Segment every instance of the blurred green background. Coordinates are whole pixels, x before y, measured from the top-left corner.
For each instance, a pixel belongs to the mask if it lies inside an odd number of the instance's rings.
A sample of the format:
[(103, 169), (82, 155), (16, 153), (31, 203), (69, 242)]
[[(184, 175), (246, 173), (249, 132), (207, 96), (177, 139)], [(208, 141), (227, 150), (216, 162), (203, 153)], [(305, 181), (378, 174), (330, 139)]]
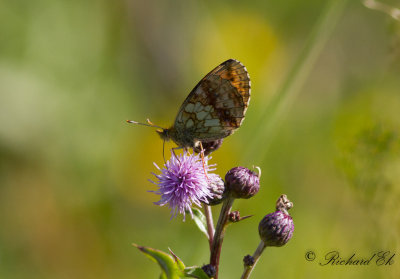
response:
[[(164, 250), (170, 247), (188, 266), (208, 263), (208, 243), (190, 219), (183, 223), (181, 217), (171, 220), (169, 209), (152, 204), (159, 197), (147, 191), (156, 189), (148, 180), (155, 169), (153, 162), (162, 165), (162, 143), (153, 129), (128, 125), (126, 119), (145, 121), (146, 117), (162, 127), (171, 125), (180, 105), (193, 87), (208, 71), (227, 59), (236, 58), (246, 65), (252, 81), (252, 98), (244, 125), (212, 156), (222, 177), (231, 167), (259, 165), (262, 169), (261, 190), (253, 199), (237, 201), (234, 206), (242, 215), (255, 214), (253, 218), (228, 228), (221, 257), (221, 278), (240, 278), (243, 255), (253, 253), (259, 241), (257, 227), (262, 216), (273, 211), (276, 199), (284, 192), (295, 205), (291, 212), (295, 222), (294, 237), (285, 247), (267, 249), (251, 278), (398, 278), (400, 267), (398, 254), (390, 266), (322, 266), (304, 259), (305, 252), (312, 249), (320, 259), (329, 251), (338, 250), (344, 258), (355, 254), (364, 259), (379, 251), (400, 252), (400, 216), (398, 207), (400, 200), (400, 23), (384, 13), (366, 8), (360, 1), (348, 1), (336, 10), (336, 18), (314, 40), (327, 36), (320, 49), (304, 55), (302, 51), (328, 2), (315, 0), (257, 1), (104, 1), (1, 0), (0, 8), (0, 278), (158, 278), (159, 268), (132, 246), (132, 242)], [(289, 77), (299, 81), (302, 86), (286, 91), (282, 86), (295, 84)], [(297, 62), (303, 59), (306, 66), (291, 74)], [(385, 2), (400, 7), (399, 0)], [(304, 60), (313, 55), (315, 63)]]

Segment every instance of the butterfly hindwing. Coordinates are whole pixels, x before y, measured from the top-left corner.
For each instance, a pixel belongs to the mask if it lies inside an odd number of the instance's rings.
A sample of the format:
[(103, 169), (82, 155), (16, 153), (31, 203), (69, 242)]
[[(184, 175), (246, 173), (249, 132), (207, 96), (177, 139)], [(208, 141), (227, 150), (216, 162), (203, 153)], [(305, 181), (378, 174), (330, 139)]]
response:
[(236, 60), (231, 59), (222, 63), (214, 69), (201, 80), (191, 92), (181, 106), (173, 126), (176, 131), (180, 134), (186, 134), (185, 137), (191, 137), (195, 140), (206, 141), (214, 140), (223, 138), (233, 133), (241, 124), (244, 118), (250, 99), (250, 79), (245, 66)]

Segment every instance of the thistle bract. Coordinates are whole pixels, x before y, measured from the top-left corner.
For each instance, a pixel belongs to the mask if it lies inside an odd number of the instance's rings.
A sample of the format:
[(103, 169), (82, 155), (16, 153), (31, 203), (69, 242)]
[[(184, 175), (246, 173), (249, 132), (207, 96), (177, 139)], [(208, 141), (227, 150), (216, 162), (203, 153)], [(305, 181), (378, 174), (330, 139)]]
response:
[(212, 199), (208, 199), (208, 204), (212, 206), (220, 204), (224, 199), (225, 198), (224, 194), (225, 190), (224, 180), (223, 182), (222, 178), (215, 174), (210, 174), (208, 183), (209, 185), (209, 189), (212, 195)]

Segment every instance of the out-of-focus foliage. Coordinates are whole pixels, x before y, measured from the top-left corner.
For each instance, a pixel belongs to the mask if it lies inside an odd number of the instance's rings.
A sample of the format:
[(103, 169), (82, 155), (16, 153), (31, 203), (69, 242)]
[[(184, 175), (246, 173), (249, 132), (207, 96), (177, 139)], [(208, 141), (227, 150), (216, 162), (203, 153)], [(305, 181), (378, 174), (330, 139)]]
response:
[[(147, 191), (155, 189), (147, 180), (154, 169), (153, 161), (162, 166), (162, 143), (153, 129), (127, 125), (125, 119), (144, 121), (147, 117), (160, 126), (171, 125), (181, 103), (198, 81), (211, 69), (228, 58), (238, 59), (246, 65), (252, 81), (252, 97), (246, 119), (238, 132), (226, 139), (211, 161), (218, 164), (218, 173), (223, 176), (231, 167), (245, 164), (252, 155), (242, 153), (255, 131), (264, 129), (268, 119), (258, 119), (291, 70), (326, 2), (312, 0), (304, 1), (165, 1), (155, 0), (97, 1), (3, 0), (0, 4), (0, 224), (0, 278), (157, 278), (160, 270), (131, 246), (132, 242), (166, 251), (169, 246), (188, 266), (201, 265), (208, 262), (208, 242), (191, 221), (170, 220), (168, 209), (152, 205), (159, 197)], [(384, 13), (366, 8), (361, 1), (348, 1), (330, 38), (322, 50), (306, 82), (270, 136), (271, 143), (264, 159), (250, 163), (260, 166), (263, 172), (260, 191), (253, 199), (235, 202), (234, 209), (255, 217), (228, 228), (221, 257), (220, 278), (238, 278), (242, 271), (242, 257), (254, 251), (259, 241), (257, 229), (258, 223), (264, 215), (273, 211), (276, 198), (284, 192), (295, 205), (291, 212), (295, 225), (294, 237), (284, 248), (267, 249), (251, 278), (321, 278), (396, 278), (400, 272), (397, 256), (394, 265), (377, 267), (319, 266), (317, 262), (307, 262), (303, 255), (312, 248), (318, 257), (337, 249), (345, 258), (355, 253), (363, 258), (381, 250), (399, 251), (400, 142), (400, 23)], [(384, 3), (400, 7), (397, 0)]]

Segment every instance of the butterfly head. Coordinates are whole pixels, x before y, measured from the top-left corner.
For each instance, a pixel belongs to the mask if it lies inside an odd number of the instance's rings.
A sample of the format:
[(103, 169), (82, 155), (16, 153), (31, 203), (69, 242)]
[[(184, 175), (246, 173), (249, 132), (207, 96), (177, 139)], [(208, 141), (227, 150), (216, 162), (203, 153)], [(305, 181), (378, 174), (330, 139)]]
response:
[(163, 141), (169, 141), (171, 138), (169, 132), (171, 131), (168, 129), (157, 129), (156, 131), (157, 133)]

